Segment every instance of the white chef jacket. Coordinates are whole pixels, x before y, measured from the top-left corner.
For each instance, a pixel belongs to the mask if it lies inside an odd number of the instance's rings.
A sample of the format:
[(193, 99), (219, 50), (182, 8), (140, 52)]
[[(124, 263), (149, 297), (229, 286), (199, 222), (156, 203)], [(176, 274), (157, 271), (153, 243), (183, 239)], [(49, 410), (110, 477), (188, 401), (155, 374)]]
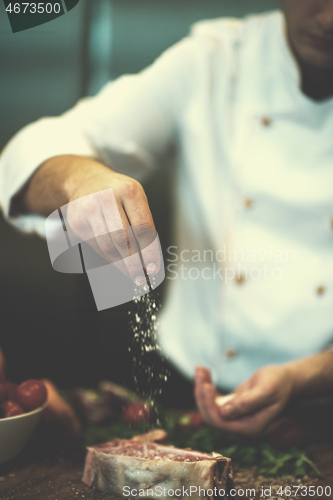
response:
[(10, 200), (43, 161), (55, 155), (76, 154), (91, 156), (118, 170), (133, 176), (159, 165), (161, 158), (172, 144), (177, 146), (176, 211), (177, 248), (167, 249), (166, 256), (168, 294), (160, 323), (159, 342), (171, 361), (188, 376), (192, 376), (196, 365), (201, 364), (211, 368), (215, 382), (222, 387), (232, 389), (249, 377), (257, 369), (270, 363), (282, 363), (316, 353), (333, 342), (333, 101), (315, 102), (301, 93), (298, 69), (286, 42), (284, 20), (280, 11), (241, 19), (219, 19), (196, 23), (189, 36), (164, 53), (153, 65), (138, 75), (125, 76), (107, 86), (94, 98), (83, 100), (72, 110), (58, 118), (45, 118), (25, 128), (5, 148), (0, 161), (0, 198), (6, 218), (23, 230), (44, 233), (44, 218), (31, 215), (10, 218)]

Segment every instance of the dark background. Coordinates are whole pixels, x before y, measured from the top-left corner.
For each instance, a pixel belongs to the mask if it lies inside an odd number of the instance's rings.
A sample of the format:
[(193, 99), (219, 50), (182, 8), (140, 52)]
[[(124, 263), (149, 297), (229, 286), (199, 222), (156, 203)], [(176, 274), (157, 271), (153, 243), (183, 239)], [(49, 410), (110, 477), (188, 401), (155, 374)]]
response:
[[(137, 72), (153, 61), (163, 50), (187, 34), (191, 23), (200, 19), (230, 15), (239, 17), (246, 13), (272, 9), (278, 5), (278, 1), (269, 0), (81, 0), (78, 6), (66, 15), (47, 24), (13, 35), (3, 5), (0, 1), (0, 149), (23, 126), (43, 116), (60, 114), (69, 108), (83, 95), (95, 93), (107, 80), (128, 72)], [(97, 313), (86, 276), (59, 274), (52, 270), (45, 241), (35, 236), (21, 235), (0, 217), (0, 343), (6, 354), (8, 376), (15, 381), (33, 377), (50, 377), (62, 386), (92, 385), (104, 377), (131, 386), (132, 374), (127, 353), (132, 337), (128, 324), (128, 311), (134, 307), (132, 303)], [(147, 183), (146, 190), (163, 249), (172, 244), (171, 217), (172, 168), (162, 170)], [(163, 299), (164, 284), (159, 290)]]

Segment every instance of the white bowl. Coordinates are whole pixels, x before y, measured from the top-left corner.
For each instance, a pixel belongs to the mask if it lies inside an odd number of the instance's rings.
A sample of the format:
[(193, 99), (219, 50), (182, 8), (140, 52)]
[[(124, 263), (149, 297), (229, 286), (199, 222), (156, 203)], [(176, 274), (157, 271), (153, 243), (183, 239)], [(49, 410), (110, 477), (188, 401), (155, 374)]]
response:
[(0, 419), (0, 464), (5, 462), (13, 458), (19, 454), (29, 439), (37, 425), (45, 408), (46, 404), (26, 414)]

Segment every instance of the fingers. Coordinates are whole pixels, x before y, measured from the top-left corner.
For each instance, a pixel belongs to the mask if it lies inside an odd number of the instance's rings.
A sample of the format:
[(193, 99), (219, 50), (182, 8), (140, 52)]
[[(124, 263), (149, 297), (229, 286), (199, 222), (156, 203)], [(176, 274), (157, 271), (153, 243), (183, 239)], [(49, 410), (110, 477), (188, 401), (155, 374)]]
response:
[[(108, 262), (113, 263), (134, 281), (138, 284), (146, 283), (143, 265), (147, 270), (149, 274), (155, 274), (160, 268), (160, 251), (154, 224), (145, 194), (140, 184), (133, 180), (122, 176), (121, 182), (117, 181), (117, 198), (113, 189), (106, 189), (73, 201), (69, 210), (70, 225), (78, 235), (92, 247)], [(142, 264), (139, 249), (141, 250), (143, 260)]]
[[(226, 431), (248, 436), (255, 436), (260, 433), (279, 412), (278, 404), (272, 395), (268, 395), (258, 387), (251, 383), (245, 383), (232, 394), (228, 396), (224, 396), (218, 395), (212, 381), (210, 371), (206, 368), (201, 366), (196, 368), (195, 379), (195, 387), (194, 391), (197, 404), (203, 418), (208, 424)], [(252, 391), (248, 388), (252, 386)]]
[[(130, 228), (133, 239), (138, 243), (143, 260), (144, 265), (149, 275), (155, 275), (159, 271), (161, 263), (160, 250), (156, 231), (154, 226), (147, 226), (148, 220), (145, 216), (146, 221), (144, 225), (140, 225), (138, 214), (135, 210), (131, 213), (129, 209), (127, 214), (131, 222), (131, 228)], [(148, 204), (147, 209), (149, 210)]]
[[(117, 205), (112, 188), (82, 198), (74, 201), (69, 208), (67, 215), (69, 224), (75, 234), (91, 246), (105, 261), (113, 264), (117, 267), (126, 275), (130, 277), (136, 282), (145, 282), (144, 274), (138, 252), (136, 242), (132, 239), (130, 247), (127, 232), (129, 222), (122, 208)], [(86, 268), (94, 268), (94, 257), (88, 253), (85, 257)]]
[(254, 437), (260, 434), (267, 426), (278, 413), (277, 405), (273, 405), (263, 409), (258, 412), (248, 415), (232, 420), (224, 420), (221, 416), (221, 423), (220, 428), (228, 432), (234, 433), (250, 437)]
[(140, 184), (136, 183), (134, 185), (125, 187), (127, 188), (122, 193), (122, 199), (124, 210), (132, 227), (134, 236), (139, 245), (148, 274), (153, 275), (157, 273), (160, 267), (160, 251), (157, 239), (156, 231), (152, 216), (145, 193)]
[[(122, 184), (120, 191), (121, 197), (117, 204), (114, 194), (108, 190), (99, 193), (105, 222), (113, 242), (129, 272), (132, 279), (138, 284), (142, 284), (146, 282), (143, 267), (144, 264), (149, 274), (154, 274), (158, 271), (160, 264), (160, 254), (159, 247), (156, 236), (156, 232), (151, 214), (145, 194), (141, 186), (133, 180), (128, 180)], [(140, 248), (143, 259), (143, 265), (139, 253)]]
[(234, 394), (228, 394), (230, 395), (220, 396), (219, 396), (215, 398), (215, 402), (220, 408), (224, 405), (236, 397), (236, 395)]
[(138, 246), (130, 227), (133, 223), (128, 217), (122, 205), (116, 201), (113, 191), (106, 190), (99, 193), (99, 197), (101, 204), (101, 210), (109, 238), (113, 246), (117, 251), (123, 263), (126, 267), (130, 276), (138, 285), (146, 282), (138, 250)]
[[(129, 253), (124, 230), (112, 232), (108, 229), (102, 213), (96, 214), (94, 218), (89, 218), (90, 229), (90, 233), (93, 237), (86, 241), (94, 250), (108, 262), (112, 263), (122, 271), (126, 276), (130, 277), (134, 280), (141, 273), (143, 276), (142, 266), (139, 267), (139, 262), (135, 266), (128, 266)], [(123, 244), (118, 239), (119, 247), (115, 244), (117, 233), (122, 233), (124, 238)]]
[(60, 396), (56, 388), (53, 383), (48, 380), (42, 380), (47, 390), (47, 406), (44, 412), (43, 417), (44, 420), (49, 423), (57, 424), (64, 427), (66, 429), (74, 436), (78, 436), (81, 431), (81, 426), (79, 421), (76, 415), (73, 410)]
[(218, 406), (215, 402), (216, 394), (212, 387), (207, 384), (203, 384), (201, 388), (202, 394), (198, 393), (201, 389), (197, 388), (195, 393), (199, 410), (204, 420), (209, 424), (225, 431), (251, 437), (257, 436), (269, 423), (276, 414), (275, 409), (271, 407), (262, 409), (262, 411), (231, 420), (224, 419), (220, 414)]
[(261, 387), (256, 387), (251, 390), (247, 390), (243, 393), (238, 394), (236, 393), (232, 399), (225, 404), (219, 407), (219, 412), (222, 418), (227, 419), (233, 419), (252, 414), (272, 404), (274, 401), (273, 395), (262, 391)]
[(269, 366), (255, 372), (253, 376), (235, 391), (235, 397), (229, 402), (220, 408), (220, 414), (225, 419), (234, 419), (259, 412), (266, 408), (272, 407), (277, 408), (281, 411), (287, 402), (290, 396), (291, 384), (287, 373), (283, 366)]

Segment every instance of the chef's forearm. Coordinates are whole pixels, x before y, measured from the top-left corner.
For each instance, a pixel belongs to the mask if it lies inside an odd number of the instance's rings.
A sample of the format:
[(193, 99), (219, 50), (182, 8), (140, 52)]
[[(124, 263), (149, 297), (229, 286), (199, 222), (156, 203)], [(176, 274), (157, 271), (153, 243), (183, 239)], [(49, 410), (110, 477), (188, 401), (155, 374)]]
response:
[(305, 358), (298, 360), (287, 365), (293, 382), (292, 387), (292, 397), (296, 397), (322, 395), (333, 395), (333, 351), (324, 351), (324, 352)]
[(51, 213), (67, 203), (72, 199), (75, 192), (81, 184), (94, 184), (93, 179), (103, 176), (112, 171), (100, 163), (90, 158), (72, 155), (65, 155), (51, 158), (42, 164), (37, 170), (20, 193), (13, 199), (12, 206), (11, 215), (15, 216), (24, 213), (32, 213), (47, 216)]

